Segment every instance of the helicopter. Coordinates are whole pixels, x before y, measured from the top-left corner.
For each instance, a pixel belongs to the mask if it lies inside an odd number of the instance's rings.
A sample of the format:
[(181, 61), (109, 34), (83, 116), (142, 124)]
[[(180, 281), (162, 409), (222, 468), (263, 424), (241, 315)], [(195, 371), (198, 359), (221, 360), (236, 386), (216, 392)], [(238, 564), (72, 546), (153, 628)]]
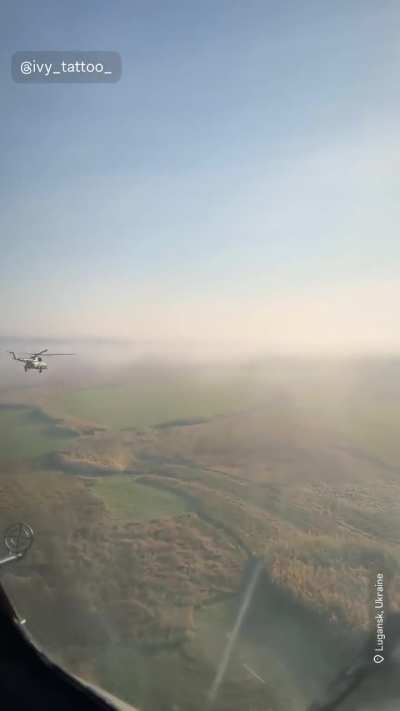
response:
[(35, 370), (41, 373), (48, 368), (47, 363), (43, 360), (42, 356), (46, 353), (46, 357), (55, 356), (65, 356), (76, 355), (73, 353), (49, 353), (48, 349), (44, 349), (39, 352), (35, 353), (25, 354), (30, 356), (26, 358), (17, 357), (14, 351), (8, 351), (12, 357), (13, 360), (18, 361), (24, 363), (24, 367), (25, 373), (29, 370)]

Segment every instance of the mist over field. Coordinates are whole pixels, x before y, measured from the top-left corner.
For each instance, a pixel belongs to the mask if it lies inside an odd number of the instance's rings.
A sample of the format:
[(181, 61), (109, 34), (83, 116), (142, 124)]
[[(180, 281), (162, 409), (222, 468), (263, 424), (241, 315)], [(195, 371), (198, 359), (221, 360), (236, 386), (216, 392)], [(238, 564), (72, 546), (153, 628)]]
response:
[[(268, 295), (258, 288), (242, 293), (222, 295), (185, 298), (184, 290), (177, 301), (168, 299), (162, 288), (156, 285), (153, 300), (149, 292), (132, 305), (132, 314), (126, 312), (126, 306), (113, 301), (111, 306), (95, 304), (90, 311), (90, 324), (82, 338), (83, 313), (80, 308), (71, 320), (65, 312), (59, 321), (56, 311), (54, 317), (45, 319), (42, 313), (36, 326), (36, 317), (30, 319), (33, 326), (23, 328), (10, 322), (9, 337), (5, 338), (6, 323), (3, 323), (0, 337), (5, 344), (11, 342), (32, 348), (42, 345), (44, 341), (61, 344), (76, 341), (85, 352), (114, 360), (117, 356), (122, 358), (124, 348), (129, 358), (150, 357), (199, 361), (217, 359), (226, 361), (262, 357), (269, 354), (281, 355), (337, 357), (392, 354), (400, 351), (400, 337), (397, 325), (397, 305), (400, 301), (400, 288), (397, 280), (387, 279), (359, 279), (325, 283), (318, 282), (296, 287), (277, 283)], [(114, 285), (123, 298), (125, 284)]]

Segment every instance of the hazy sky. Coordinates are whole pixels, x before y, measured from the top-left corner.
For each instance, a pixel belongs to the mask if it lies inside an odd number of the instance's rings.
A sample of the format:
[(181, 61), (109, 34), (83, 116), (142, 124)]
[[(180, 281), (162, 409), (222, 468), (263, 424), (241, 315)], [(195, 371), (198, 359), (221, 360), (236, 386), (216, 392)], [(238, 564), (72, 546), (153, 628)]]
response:
[[(33, 2), (8, 2), (3, 10), (1, 48), (1, 241), (0, 266), (1, 300), (0, 336), (117, 336), (138, 339), (234, 342), (237, 349), (400, 349), (399, 286), (400, 240), (400, 3), (396, 0), (269, 1), (181, 0)], [(15, 50), (74, 49), (114, 49), (122, 54), (122, 81), (112, 85), (15, 85), (10, 78), (10, 57)]]

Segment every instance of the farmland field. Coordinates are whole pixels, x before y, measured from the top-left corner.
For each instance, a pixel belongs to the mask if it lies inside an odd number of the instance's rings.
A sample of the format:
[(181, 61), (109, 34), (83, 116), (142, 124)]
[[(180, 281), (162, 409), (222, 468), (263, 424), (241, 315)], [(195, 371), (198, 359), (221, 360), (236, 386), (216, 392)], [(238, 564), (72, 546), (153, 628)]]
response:
[(390, 466), (400, 466), (400, 440), (398, 436), (400, 425), (400, 400), (397, 388), (388, 389), (386, 381), (375, 383), (373, 388), (368, 383), (369, 371), (357, 378), (342, 366), (333, 371), (330, 383), (327, 388), (327, 373), (317, 368), (300, 367), (284, 361), (255, 367), (201, 370), (188, 369), (182, 373), (175, 370), (139, 368), (128, 376), (125, 381), (97, 387), (71, 389), (55, 397), (51, 393), (41, 402), (41, 406), (52, 415), (76, 421), (90, 422), (116, 431), (126, 429), (139, 429), (177, 422), (189, 424), (191, 420), (203, 420), (261, 407), (270, 407), (272, 415), (314, 427), (318, 422), (318, 431), (323, 430), (336, 446), (350, 447), (362, 451), (365, 456), (375, 458)]
[(9, 461), (27, 458), (35, 458), (63, 447), (74, 437), (73, 433), (67, 429), (56, 428), (50, 419), (45, 417), (38, 411), (22, 407), (15, 408), (0, 406), (0, 459)]
[(182, 374), (155, 371), (136, 375), (125, 383), (73, 391), (64, 396), (56, 405), (57, 409), (61, 414), (96, 422), (116, 430), (124, 428), (142, 428), (180, 419), (205, 418), (220, 415), (256, 405), (260, 400), (259, 383), (249, 373), (244, 376), (233, 373), (230, 377), (220, 378), (199, 376), (195, 373)]
[(158, 489), (154, 487), (146, 486), (129, 476), (102, 476), (92, 480), (92, 490), (105, 504), (115, 518), (125, 520), (143, 521), (149, 519), (180, 514), (188, 509), (182, 498), (170, 492)]

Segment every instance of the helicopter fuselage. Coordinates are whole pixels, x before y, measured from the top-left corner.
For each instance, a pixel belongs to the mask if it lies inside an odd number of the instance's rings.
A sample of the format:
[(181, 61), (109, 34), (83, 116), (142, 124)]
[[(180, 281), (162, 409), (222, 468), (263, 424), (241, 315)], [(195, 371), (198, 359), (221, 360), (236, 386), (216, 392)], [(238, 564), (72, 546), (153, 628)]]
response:
[(40, 374), (42, 371), (47, 369), (47, 364), (39, 357), (40, 358), (31, 359), (27, 359), (24, 364), (25, 372), (30, 369), (34, 369), (39, 371)]

